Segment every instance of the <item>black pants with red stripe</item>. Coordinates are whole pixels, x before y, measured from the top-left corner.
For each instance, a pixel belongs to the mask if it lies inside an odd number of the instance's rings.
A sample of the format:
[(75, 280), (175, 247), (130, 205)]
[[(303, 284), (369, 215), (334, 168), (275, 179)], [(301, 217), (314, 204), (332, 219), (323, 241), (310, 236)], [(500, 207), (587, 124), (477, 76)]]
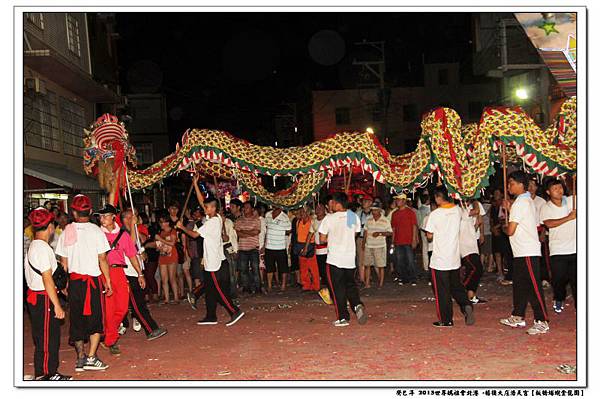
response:
[[(158, 328), (158, 325), (152, 317), (147, 306), (144, 296), (144, 291), (142, 290), (137, 277), (127, 276), (130, 288), (129, 293), (129, 305), (130, 309), (133, 313), (132, 314), (140, 323), (147, 335)], [(127, 319), (127, 314), (124, 318)]]
[(541, 248), (542, 256), (540, 268), (540, 276), (542, 281), (551, 282), (552, 274), (551, 262), (551, 258), (549, 252), (549, 243), (547, 237), (546, 240), (541, 243)]
[(327, 280), (326, 272), (327, 266), (326, 260), (327, 256), (328, 255), (325, 254), (321, 255), (316, 255), (317, 262), (318, 266), (320, 279), (321, 281), (321, 285), (326, 287), (329, 288), (329, 286)]
[(217, 303), (223, 306), (230, 316), (238, 312), (239, 308), (232, 302), (230, 295), (230, 289), (229, 266), (226, 260), (223, 260), (219, 270), (215, 272), (204, 271), (206, 286), (205, 291), (206, 313), (206, 320), (216, 321), (217, 317), (216, 313)]
[(360, 298), (359, 292), (354, 275), (356, 268), (349, 269), (343, 268), (328, 264), (326, 269), (328, 284), (330, 290), (332, 294), (336, 311), (337, 319), (340, 320), (344, 319), (348, 321), (350, 320), (350, 316), (347, 305), (347, 301), (350, 303), (351, 309), (355, 312), (356, 305), (363, 304)]
[(438, 270), (430, 268), (432, 279), (432, 285), (436, 299), (436, 310), (439, 321), (446, 323), (453, 321), (453, 308), (452, 297), (457, 303), (464, 314), (465, 306), (472, 305), (467, 296), (466, 290), (460, 279), (460, 269), (448, 270)]
[(513, 310), (512, 315), (517, 316), (524, 317), (528, 303), (532, 306), (535, 320), (540, 321), (547, 321), (548, 319), (541, 281), (540, 270), (540, 261), (539, 257), (515, 257), (513, 264)]
[(464, 267), (464, 278), (462, 282), (466, 290), (476, 292), (481, 278), (483, 273), (483, 266), (481, 262), (480, 255), (476, 253), (474, 253), (466, 256), (461, 259), (462, 266)]
[(555, 255), (551, 257), (552, 265), (552, 277), (553, 275), (552, 283), (555, 301), (563, 301), (566, 299), (567, 291), (567, 285), (571, 285), (571, 290), (576, 307), (577, 303), (577, 254), (570, 254), (568, 255)]
[(35, 349), (34, 352), (34, 363), (35, 377), (56, 374), (59, 364), (60, 328), (60, 320), (55, 318), (54, 307), (47, 295), (37, 295), (37, 302), (35, 306), (27, 303), (31, 318), (32, 332)]

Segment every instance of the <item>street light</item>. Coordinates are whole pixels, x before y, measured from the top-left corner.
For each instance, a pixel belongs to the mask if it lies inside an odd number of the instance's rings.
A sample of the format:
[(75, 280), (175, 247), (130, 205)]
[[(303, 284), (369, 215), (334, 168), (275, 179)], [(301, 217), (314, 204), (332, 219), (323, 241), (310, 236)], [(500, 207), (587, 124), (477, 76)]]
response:
[(529, 98), (529, 95), (526, 89), (524, 88), (518, 88), (515, 92), (516, 97), (521, 100), (525, 100)]
[(373, 134), (374, 132), (373, 128), (371, 127), (367, 127), (366, 130), (367, 132)]

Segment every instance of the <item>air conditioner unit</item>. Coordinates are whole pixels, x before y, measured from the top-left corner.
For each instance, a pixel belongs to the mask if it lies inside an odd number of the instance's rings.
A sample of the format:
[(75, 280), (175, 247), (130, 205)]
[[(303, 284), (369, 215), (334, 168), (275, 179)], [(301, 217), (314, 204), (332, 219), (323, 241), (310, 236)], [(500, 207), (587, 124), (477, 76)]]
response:
[(37, 78), (25, 78), (24, 85), (24, 92), (32, 94), (38, 94), (43, 95), (47, 94), (45, 81), (42, 80), (36, 77)]

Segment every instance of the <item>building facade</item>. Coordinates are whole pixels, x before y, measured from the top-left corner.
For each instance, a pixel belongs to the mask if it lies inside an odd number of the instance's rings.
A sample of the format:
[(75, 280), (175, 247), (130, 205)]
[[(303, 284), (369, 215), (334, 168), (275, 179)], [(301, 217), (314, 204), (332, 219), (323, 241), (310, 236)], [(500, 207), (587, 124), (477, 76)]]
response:
[[(552, 74), (513, 13), (474, 13), (472, 17), (474, 51), (473, 58), (473, 74), (481, 76), (485, 76), (497, 79), (501, 86), (501, 97), (503, 105), (520, 105), (542, 128), (546, 128), (552, 121), (560, 105), (565, 98)], [(518, 96), (519, 91), (522, 95)]]
[(370, 127), (381, 141), (392, 154), (400, 154), (415, 150), (421, 132), (420, 124), (423, 114), (432, 109), (441, 106), (450, 107), (457, 111), (464, 123), (478, 121), (485, 106), (497, 103), (500, 88), (498, 82), (492, 79), (469, 79), (462, 75), (458, 63), (447, 63), (443, 64), (426, 64), (424, 68), (424, 86), (391, 88), (387, 115), (384, 119), (380, 104), (379, 90), (374, 88), (362, 89), (317, 91), (313, 91), (312, 106), (314, 140), (320, 140), (336, 133), (347, 131), (364, 131)]
[(116, 92), (94, 80), (90, 48), (88, 19), (86, 13), (24, 13), (24, 22), (23, 114), (24, 132), (24, 202), (27, 207), (37, 206), (48, 200), (56, 201), (60, 208), (66, 209), (68, 195), (78, 192), (90, 194), (95, 206), (101, 205), (104, 196), (96, 180), (85, 175), (82, 166), (83, 144), (83, 131), (96, 117), (99, 104), (114, 112), (114, 108), (120, 101)]

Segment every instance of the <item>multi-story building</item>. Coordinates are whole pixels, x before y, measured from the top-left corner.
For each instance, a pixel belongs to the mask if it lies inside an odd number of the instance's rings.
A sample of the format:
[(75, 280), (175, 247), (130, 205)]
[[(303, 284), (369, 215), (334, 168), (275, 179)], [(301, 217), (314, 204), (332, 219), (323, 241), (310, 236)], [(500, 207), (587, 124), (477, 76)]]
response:
[(103, 194), (96, 180), (85, 175), (82, 166), (83, 131), (96, 117), (98, 104), (113, 104), (102, 108), (114, 111), (114, 105), (119, 102), (118, 93), (93, 79), (93, 62), (90, 52), (90, 29), (86, 13), (31, 13), (24, 14), (24, 105), (24, 201), (26, 206), (36, 206), (50, 199), (54, 200), (65, 209), (68, 194), (82, 192), (90, 195), (96, 206), (103, 201)]
[[(166, 99), (163, 93), (151, 93), (141, 94), (126, 94), (128, 115), (123, 115), (129, 135), (130, 140), (135, 148), (139, 168), (145, 168), (158, 161), (170, 153), (170, 144), (167, 122)], [(145, 193), (137, 193), (134, 197), (134, 203), (155, 206), (164, 203), (163, 196), (158, 187), (154, 187)]]
[(497, 103), (499, 96), (499, 84), (492, 79), (477, 78), (461, 73), (458, 63), (426, 64), (424, 68), (424, 85), (413, 87), (395, 87), (390, 89), (390, 98), (385, 120), (380, 106), (379, 89), (374, 88), (362, 89), (313, 91), (312, 107), (314, 139), (318, 140), (339, 132), (348, 131), (364, 131), (370, 127), (391, 153), (398, 154), (409, 152), (415, 149), (421, 133), (420, 122), (424, 113), (439, 106), (447, 106), (457, 111), (465, 123), (478, 121), (485, 106)]

